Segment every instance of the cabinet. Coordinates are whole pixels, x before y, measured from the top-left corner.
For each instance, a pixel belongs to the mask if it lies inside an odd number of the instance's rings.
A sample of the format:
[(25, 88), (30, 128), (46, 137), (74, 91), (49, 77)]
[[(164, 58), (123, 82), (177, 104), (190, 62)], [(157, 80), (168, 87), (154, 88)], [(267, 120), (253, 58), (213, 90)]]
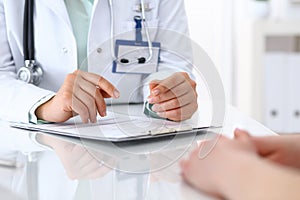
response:
[[(236, 32), (235, 49), (235, 86), (234, 90), (236, 93), (235, 99), (237, 107), (262, 123), (266, 124), (266, 118), (264, 114), (266, 109), (264, 104), (265, 98), (265, 94), (264, 90), (267, 77), (265, 73), (266, 42), (268, 37), (279, 37), (283, 36), (300, 37), (300, 20), (280, 20), (262, 19), (260, 20), (250, 20), (238, 23), (235, 32)], [(293, 79), (288, 78), (290, 84), (296, 84), (300, 83)], [(300, 70), (294, 68), (294, 73), (300, 72)], [(292, 102), (286, 102), (287, 106)], [(297, 115), (297, 111), (294, 112), (295, 116)], [(290, 89), (289, 85), (285, 88)], [(299, 94), (300, 92), (300, 84), (299, 86)], [(286, 107), (286, 110), (291, 109)]]

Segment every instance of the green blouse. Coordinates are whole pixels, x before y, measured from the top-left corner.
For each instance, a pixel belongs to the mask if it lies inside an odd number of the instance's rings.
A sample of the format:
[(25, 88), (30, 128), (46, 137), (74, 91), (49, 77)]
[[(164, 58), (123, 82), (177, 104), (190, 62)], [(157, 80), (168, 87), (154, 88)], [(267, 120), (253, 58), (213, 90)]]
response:
[(90, 23), (90, 20), (92, 11), (94, 0), (65, 0), (65, 4), (68, 12), (74, 35), (76, 40), (77, 46), (77, 54), (78, 68), (84, 70), (86, 66), (82, 66), (82, 65), (87, 57), (87, 49), (88, 35)]

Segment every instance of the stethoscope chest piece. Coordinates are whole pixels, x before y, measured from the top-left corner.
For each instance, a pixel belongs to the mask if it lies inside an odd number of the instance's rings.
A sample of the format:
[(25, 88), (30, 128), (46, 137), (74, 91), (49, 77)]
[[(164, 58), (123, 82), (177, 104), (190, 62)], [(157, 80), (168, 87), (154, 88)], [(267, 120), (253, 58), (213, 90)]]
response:
[(17, 75), (18, 79), (30, 84), (39, 85), (42, 79), (43, 75), (43, 71), (41, 67), (40, 67), (38, 63), (37, 63), (33, 60), (26, 60), (25, 62), (25, 66), (20, 68), (18, 71)]

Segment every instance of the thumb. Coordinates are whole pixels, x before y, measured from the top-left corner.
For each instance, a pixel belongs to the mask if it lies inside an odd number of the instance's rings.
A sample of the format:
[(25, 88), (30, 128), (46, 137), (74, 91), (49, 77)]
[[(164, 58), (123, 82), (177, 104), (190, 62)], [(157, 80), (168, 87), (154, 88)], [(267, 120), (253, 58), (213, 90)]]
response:
[(155, 88), (155, 87), (159, 85), (161, 81), (159, 80), (152, 80), (149, 84), (150, 91), (151, 90)]
[(250, 140), (251, 136), (250, 135), (247, 131), (236, 128), (234, 131), (234, 139), (243, 141), (247, 141)]
[(252, 142), (255, 146), (258, 152), (261, 156), (267, 156), (273, 153), (278, 147), (277, 138), (273, 136), (267, 136), (263, 137), (254, 137), (252, 138)]
[(248, 131), (242, 130), (237, 128), (236, 130), (235, 128), (234, 135), (234, 139), (240, 142), (249, 150), (254, 151), (252, 152), (257, 152), (257, 150), (255, 144), (253, 143), (251, 135), (247, 132)]

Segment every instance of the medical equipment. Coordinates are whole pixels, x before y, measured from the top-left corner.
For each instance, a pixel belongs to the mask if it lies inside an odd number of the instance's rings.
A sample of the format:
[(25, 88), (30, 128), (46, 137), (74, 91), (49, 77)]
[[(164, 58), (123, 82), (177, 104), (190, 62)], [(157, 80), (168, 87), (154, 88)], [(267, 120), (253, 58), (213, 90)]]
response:
[[(23, 33), (23, 42), (24, 62), (24, 66), (19, 69), (17, 73), (18, 79), (28, 83), (31, 83), (35, 85), (39, 85), (43, 77), (43, 70), (41, 66), (37, 62), (35, 56), (34, 31), (34, 0), (25, 0), (24, 12)], [(148, 57), (142, 56), (137, 57), (135, 60), (123, 57), (121, 58), (117, 58), (115, 49), (114, 40), (114, 17), (113, 0), (108, 0), (110, 10), (111, 24), (110, 22), (111, 45), (111, 53), (115, 63), (126, 66), (136, 64), (143, 64), (147, 63), (151, 61), (153, 57), (153, 46), (160, 48), (160, 44), (151, 42), (148, 28), (145, 15), (145, 7), (144, 0), (140, 0), (141, 17), (135, 17), (134, 19), (138, 25), (137, 24), (136, 30), (140, 40), (138, 45), (129, 45), (132, 47), (136, 46), (141, 47), (147, 47), (148, 51)], [(147, 40), (146, 44), (142, 41), (142, 33), (141, 35), (142, 24), (145, 29)], [(157, 69), (153, 70), (147, 71), (144, 73), (151, 73)], [(156, 62), (158, 62), (159, 53), (158, 52)], [(143, 68), (142, 67), (138, 73), (143, 72)], [(116, 69), (116, 65), (112, 68)], [(121, 70), (121, 74), (125, 70)], [(119, 47), (119, 45), (116, 41), (117, 46)]]
[(115, 55), (120, 58), (113, 60), (113, 66), (112, 71), (113, 73), (134, 74), (149, 74), (154, 73), (158, 71), (158, 64), (160, 61), (160, 48), (161, 44), (158, 42), (151, 42), (151, 54), (149, 54), (148, 49), (149, 47), (148, 42), (142, 41), (141, 24), (141, 19), (137, 16), (135, 17), (136, 25), (136, 29), (135, 33), (136, 37), (135, 40), (116, 40), (115, 47)]
[[(111, 54), (114, 60), (119, 64), (123, 65), (142, 64), (150, 62), (153, 56), (152, 43), (151, 41), (147, 23), (145, 15), (145, 5), (144, 0), (140, 0), (140, 3), (141, 17), (137, 16), (136, 15), (134, 19), (137, 25), (136, 27), (136, 31), (141, 31), (142, 27), (142, 24), (145, 29), (146, 36), (147, 38), (148, 52), (149, 54), (147, 59), (144, 57), (140, 57), (133, 61), (128, 60), (130, 59), (122, 58), (117, 58), (115, 50), (114, 39), (114, 17), (113, 0), (107, 0), (109, 1), (110, 13), (111, 22), (110, 26), (111, 30), (110, 32), (111, 36)], [(139, 33), (141, 38), (137, 38), (137, 42), (142, 40), (141, 33)]]
[(18, 79), (23, 81), (27, 83), (31, 83), (35, 85), (39, 85), (42, 79), (43, 75), (43, 70), (41, 66), (37, 63), (35, 59), (34, 38), (34, 0), (25, 0), (24, 16), (23, 29), (23, 43), (24, 63), (25, 65), (18, 70), (17, 75)]

